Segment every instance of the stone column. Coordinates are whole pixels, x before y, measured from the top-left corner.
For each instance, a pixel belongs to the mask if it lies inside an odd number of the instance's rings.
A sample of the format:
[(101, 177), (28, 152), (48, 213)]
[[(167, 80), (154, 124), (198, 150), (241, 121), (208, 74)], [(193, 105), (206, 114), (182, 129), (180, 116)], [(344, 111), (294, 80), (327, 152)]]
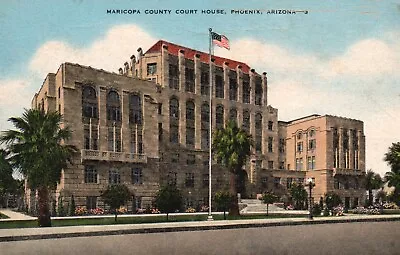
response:
[(339, 150), (339, 168), (343, 169), (344, 167), (344, 162), (345, 158), (344, 155), (343, 140), (344, 132), (343, 127), (340, 127), (339, 130), (339, 142), (338, 146)]
[(347, 168), (351, 169), (354, 169), (354, 147), (353, 142), (354, 142), (353, 138), (352, 131), (351, 129), (348, 130), (349, 144), (349, 151), (348, 155), (349, 159), (349, 167)]
[(250, 81), (250, 104), (254, 105), (255, 103), (255, 69), (251, 69), (249, 73)]
[(184, 55), (185, 51), (181, 49), (178, 54), (178, 61), (179, 79), (179, 90), (181, 91), (185, 91), (185, 59)]
[(262, 101), (262, 105), (267, 106), (268, 104), (267, 97), (268, 93), (267, 80), (267, 75), (266, 77), (267, 73), (265, 72), (263, 72), (262, 77), (262, 88), (263, 92)]
[(99, 150), (102, 151), (107, 151), (108, 149), (108, 142), (107, 138), (108, 134), (107, 125), (106, 126), (107, 121), (106, 106), (107, 88), (105, 87), (100, 86), (98, 96), (99, 94), (99, 108), (98, 106), (99, 114), (99, 142), (98, 140), (99, 146)]
[(201, 95), (201, 67), (200, 54), (196, 53), (194, 57), (194, 64), (195, 82), (195, 93), (199, 95)]
[(242, 66), (238, 65), (236, 69), (237, 77), (237, 94), (238, 92), (237, 98), (239, 103), (242, 103), (243, 101), (242, 94), (243, 96), (243, 75)]
[(359, 152), (358, 150), (359, 156), (359, 168), (357, 169), (364, 170), (365, 170), (365, 137), (360, 129), (358, 132), (358, 136)]
[(159, 81), (162, 87), (168, 86), (169, 80), (169, 59), (168, 46), (165, 44), (163, 44), (161, 53), (162, 55), (161, 62), (161, 66), (162, 70), (160, 72), (160, 81)]

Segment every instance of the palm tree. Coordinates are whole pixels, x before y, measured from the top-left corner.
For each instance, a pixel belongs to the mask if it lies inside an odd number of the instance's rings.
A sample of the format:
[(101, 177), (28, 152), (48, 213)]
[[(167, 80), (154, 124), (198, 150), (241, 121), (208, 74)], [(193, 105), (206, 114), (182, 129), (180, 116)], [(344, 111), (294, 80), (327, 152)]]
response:
[(385, 182), (387, 182), (389, 187), (393, 187), (395, 188), (393, 194), (390, 196), (392, 197), (394, 202), (399, 203), (400, 203), (400, 142), (396, 142), (398, 143), (392, 143), (392, 145), (393, 146), (389, 147), (389, 150), (385, 155), (384, 159), (388, 164), (391, 168), (391, 172), (387, 172), (385, 175)]
[(368, 191), (368, 201), (369, 205), (372, 205), (373, 203), (373, 197), (372, 190), (381, 188), (383, 185), (383, 181), (380, 175), (370, 169), (367, 171), (366, 178), (366, 188)]
[(215, 158), (223, 164), (230, 172), (230, 193), (233, 198), (229, 210), (229, 215), (239, 215), (239, 211), (238, 202), (236, 198), (237, 194), (237, 181), (242, 171), (242, 168), (251, 152), (252, 140), (251, 136), (245, 131), (237, 126), (236, 122), (230, 121), (225, 128), (221, 129), (215, 131), (213, 139), (212, 150)]
[(395, 172), (391, 171), (386, 173), (384, 178), (385, 180), (385, 182), (387, 182), (389, 187), (393, 187), (395, 188), (392, 195), (391, 196), (394, 202), (396, 202), (398, 205), (400, 202), (400, 172)]
[(11, 154), (9, 158), (14, 168), (22, 174), (27, 179), (29, 188), (37, 190), (38, 194), (39, 212), (38, 216), (39, 226), (46, 227), (51, 225), (49, 206), (49, 189), (54, 189), (61, 176), (62, 169), (66, 167), (76, 149), (74, 146), (64, 144), (66, 140), (70, 138), (72, 132), (67, 128), (61, 128), (60, 126), (62, 119), (61, 115), (56, 112), (51, 112), (45, 113), (36, 109), (25, 110), (22, 117), (12, 117), (8, 120), (15, 126), (16, 130), (10, 130), (4, 131), (0, 137), (0, 143), (4, 143)]

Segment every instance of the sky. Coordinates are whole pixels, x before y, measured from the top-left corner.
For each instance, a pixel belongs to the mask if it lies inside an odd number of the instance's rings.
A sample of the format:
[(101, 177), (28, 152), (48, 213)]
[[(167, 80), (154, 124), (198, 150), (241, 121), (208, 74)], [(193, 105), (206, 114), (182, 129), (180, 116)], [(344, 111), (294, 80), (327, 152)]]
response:
[[(382, 175), (390, 169), (383, 160), (384, 155), (391, 143), (400, 141), (400, 90), (399, 85), (400, 71), (400, 1), (366, 0), (340, 1), (336, 0), (280, 1), (256, 0), (241, 1), (233, 0), (174, 1), (72, 0), (58, 1), (30, 0), (0, 1), (0, 130), (13, 128), (6, 120), (11, 116), (19, 116), (25, 108), (29, 108), (32, 97), (39, 89), (47, 73), (56, 71), (62, 62), (71, 62), (115, 72), (141, 47), (146, 50), (160, 38), (177, 44), (208, 52), (208, 28), (229, 37), (231, 50), (215, 49), (216, 55), (246, 62), (259, 73), (268, 72), (268, 103), (278, 109), (278, 119), (286, 121), (312, 114), (328, 114), (363, 120), (366, 139), (366, 167)], [(294, 14), (267, 14), (267, 10), (286, 10), (307, 11)], [(231, 10), (260, 10), (263, 14), (234, 14)], [(107, 10), (136, 10), (135, 14), (107, 14)], [(200, 10), (222, 10), (225, 14), (203, 15)], [(196, 14), (176, 14), (177, 10), (197, 10)], [(163, 14), (146, 14), (145, 10), (172, 12)]]

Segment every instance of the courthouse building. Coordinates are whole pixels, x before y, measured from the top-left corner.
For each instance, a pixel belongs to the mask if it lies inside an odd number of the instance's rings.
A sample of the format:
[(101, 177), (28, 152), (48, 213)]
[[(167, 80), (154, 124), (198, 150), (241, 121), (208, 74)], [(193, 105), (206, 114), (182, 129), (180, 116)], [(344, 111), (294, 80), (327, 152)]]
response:
[[(32, 100), (32, 107), (50, 111), (59, 111), (64, 117), (63, 126), (69, 126), (73, 132), (70, 142), (80, 150), (73, 164), (64, 170), (55, 194), (56, 199), (61, 195), (66, 201), (73, 194), (77, 205), (86, 205), (89, 209), (104, 206), (99, 194), (111, 183), (125, 183), (134, 195), (127, 208), (131, 209), (149, 206), (160, 186), (170, 183), (176, 184), (184, 196), (186, 207), (208, 204), (208, 156), (210, 124), (209, 83), (210, 71), (208, 54), (160, 40), (144, 53), (138, 48), (138, 57), (132, 56), (117, 73), (110, 72), (70, 63), (63, 63), (56, 73), (50, 73)], [(250, 159), (245, 167), (246, 175), (245, 182), (240, 189), (244, 196), (251, 197), (268, 190), (284, 195), (294, 182), (303, 182), (307, 178), (314, 178), (316, 185), (312, 196), (317, 200), (329, 191), (336, 191), (349, 208), (364, 202), (365, 140), (362, 121), (327, 115), (313, 115), (290, 121), (278, 121), (278, 110), (268, 104), (267, 73), (260, 74), (244, 63), (215, 56), (212, 60), (212, 129), (222, 128), (228, 120), (234, 120), (254, 137), (254, 146)], [(229, 186), (228, 171), (213, 161), (212, 184), (213, 193)], [(33, 200), (28, 198), (31, 205)]]

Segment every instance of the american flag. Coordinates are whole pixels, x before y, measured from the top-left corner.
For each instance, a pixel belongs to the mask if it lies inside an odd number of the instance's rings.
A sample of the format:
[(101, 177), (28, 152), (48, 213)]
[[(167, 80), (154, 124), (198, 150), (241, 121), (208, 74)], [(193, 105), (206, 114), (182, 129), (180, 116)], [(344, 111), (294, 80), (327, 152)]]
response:
[(214, 32), (211, 32), (212, 39), (213, 43), (220, 47), (226, 48), (226, 49), (230, 50), (229, 40), (226, 36), (218, 34)]

